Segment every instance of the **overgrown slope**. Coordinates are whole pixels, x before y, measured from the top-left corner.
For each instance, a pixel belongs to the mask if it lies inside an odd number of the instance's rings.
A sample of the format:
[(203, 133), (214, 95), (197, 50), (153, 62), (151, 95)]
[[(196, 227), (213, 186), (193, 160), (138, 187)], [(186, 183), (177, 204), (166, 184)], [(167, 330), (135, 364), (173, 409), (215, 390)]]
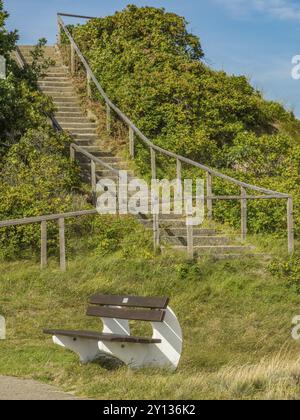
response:
[[(211, 70), (203, 61), (204, 53), (199, 39), (188, 32), (185, 19), (158, 8), (129, 6), (122, 11), (108, 17), (90, 20), (87, 24), (70, 28), (77, 42), (109, 96), (133, 121), (143, 132), (157, 144), (205, 164), (219, 168), (223, 171), (242, 180), (276, 190), (293, 194), (296, 201), (296, 217), (299, 227), (300, 215), (299, 210), (300, 124), (291, 111), (287, 111), (278, 103), (265, 100), (260, 92), (252, 87), (246, 77), (228, 75), (224, 72)], [(277, 202), (263, 201), (250, 201), (249, 206), (249, 226), (252, 231), (271, 231), (277, 229), (285, 230), (285, 207)], [(238, 204), (222, 204), (216, 207), (215, 215), (238, 226)], [(149, 171), (149, 154), (141, 147), (137, 147), (137, 161), (142, 173)], [(159, 159), (160, 167), (159, 176), (174, 173), (174, 162)], [(214, 180), (215, 192), (235, 194), (239, 192), (224, 183)], [(194, 175), (186, 171), (186, 176)]]

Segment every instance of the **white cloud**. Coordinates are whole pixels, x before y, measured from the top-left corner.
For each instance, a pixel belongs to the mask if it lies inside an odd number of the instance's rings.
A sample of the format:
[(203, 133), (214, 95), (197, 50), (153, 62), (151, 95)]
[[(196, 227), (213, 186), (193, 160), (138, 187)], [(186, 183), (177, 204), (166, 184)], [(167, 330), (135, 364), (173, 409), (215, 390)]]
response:
[(259, 12), (273, 16), (282, 20), (300, 20), (300, 6), (299, 1), (289, 0), (214, 0), (218, 3), (223, 5), (236, 15), (243, 16), (250, 14), (253, 12)]

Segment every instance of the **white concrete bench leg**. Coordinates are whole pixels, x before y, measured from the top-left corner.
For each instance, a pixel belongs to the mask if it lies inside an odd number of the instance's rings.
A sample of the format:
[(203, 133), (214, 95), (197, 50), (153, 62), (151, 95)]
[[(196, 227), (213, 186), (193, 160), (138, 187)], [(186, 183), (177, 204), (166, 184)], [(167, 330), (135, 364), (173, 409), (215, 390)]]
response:
[[(101, 357), (101, 354), (106, 354), (111, 355), (110, 351), (106, 352), (105, 350), (101, 351), (99, 348), (97, 340), (77, 337), (75, 341), (72, 337), (66, 336), (58, 335), (53, 337), (53, 341), (54, 343), (74, 352), (79, 356), (81, 363), (85, 364)], [(103, 318), (103, 333), (107, 333), (125, 335), (130, 335), (130, 331), (129, 322), (126, 320), (118, 320), (106, 318)]]
[(66, 336), (58, 335), (53, 337), (53, 341), (54, 343), (74, 352), (79, 356), (81, 363), (85, 364), (91, 362), (101, 356), (100, 354), (97, 340), (78, 338), (77, 337), (75, 341), (72, 337)]
[(160, 339), (162, 342), (158, 344), (146, 344), (126, 343), (104, 342), (98, 341), (99, 352), (103, 352), (119, 359), (127, 365), (133, 368), (150, 367), (158, 367), (173, 370), (177, 368), (182, 352), (182, 330), (175, 314), (169, 306), (166, 311), (165, 317), (163, 322), (156, 322), (151, 323), (153, 328), (153, 339)]

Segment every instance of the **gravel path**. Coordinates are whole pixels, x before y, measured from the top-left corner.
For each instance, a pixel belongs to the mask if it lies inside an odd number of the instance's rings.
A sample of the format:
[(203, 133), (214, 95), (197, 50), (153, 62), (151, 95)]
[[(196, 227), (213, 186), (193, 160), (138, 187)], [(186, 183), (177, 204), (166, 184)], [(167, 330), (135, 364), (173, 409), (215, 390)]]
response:
[(77, 400), (73, 395), (59, 391), (54, 387), (40, 383), (36, 381), (30, 380), (26, 380), (10, 377), (6, 377), (0, 376), (0, 400)]

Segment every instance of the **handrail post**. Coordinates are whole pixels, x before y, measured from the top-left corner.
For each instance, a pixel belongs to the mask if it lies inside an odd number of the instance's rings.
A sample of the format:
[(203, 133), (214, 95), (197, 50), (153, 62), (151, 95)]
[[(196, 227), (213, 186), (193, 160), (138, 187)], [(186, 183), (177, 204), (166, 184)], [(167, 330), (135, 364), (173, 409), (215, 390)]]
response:
[(160, 244), (160, 237), (159, 220), (159, 215), (157, 214), (153, 214), (153, 233), (154, 249), (155, 251), (159, 248)]
[(70, 161), (73, 162), (75, 161), (75, 150), (72, 146), (71, 144), (70, 149)]
[(291, 196), (287, 201), (287, 215), (288, 235), (288, 250), (289, 254), (290, 254), (294, 253), (295, 249), (294, 230), (294, 225), (293, 206), (293, 199)]
[(91, 77), (88, 71), (87, 73), (87, 96), (90, 100), (92, 97), (91, 81)]
[(242, 241), (245, 241), (247, 237), (247, 199), (242, 197), (244, 197), (247, 195), (246, 190), (244, 187), (241, 187), (241, 237)]
[(111, 134), (111, 110), (110, 106), (106, 103), (106, 119), (107, 133), (110, 134)]
[(76, 70), (75, 66), (76, 68), (75, 55), (75, 49), (73, 45), (73, 43), (70, 44), (71, 52), (71, 59), (70, 63), (71, 71), (71, 75), (74, 76), (76, 71)]
[(187, 228), (187, 254), (189, 259), (193, 259), (194, 257), (194, 251), (193, 234), (193, 225), (190, 223), (189, 222), (187, 217), (187, 224), (186, 222)]
[(130, 156), (133, 160), (135, 154), (135, 150), (134, 137), (134, 132), (131, 126), (129, 128), (129, 148)]
[(96, 204), (96, 170), (96, 165), (94, 161), (92, 159), (91, 161), (91, 182), (92, 190), (93, 202), (95, 206)]
[(59, 21), (59, 17), (58, 16), (57, 23), (57, 27), (58, 31), (57, 36), (57, 45), (60, 46), (61, 44), (61, 26)]
[(41, 224), (41, 269), (43, 269), (47, 267), (47, 221), (42, 221)]
[(207, 172), (207, 211), (207, 216), (209, 220), (212, 220), (213, 216), (213, 201), (211, 197), (212, 197), (212, 174), (209, 172)]
[(182, 165), (181, 160), (177, 158), (176, 169), (176, 174), (178, 183), (181, 183), (182, 179)]
[(151, 168), (152, 180), (153, 180), (157, 179), (156, 168), (156, 154), (155, 150), (151, 147), (150, 149), (151, 157)]
[(60, 256), (60, 267), (61, 271), (66, 271), (66, 257), (65, 238), (65, 219), (63, 218), (59, 218), (58, 225), (59, 223), (59, 236)]

